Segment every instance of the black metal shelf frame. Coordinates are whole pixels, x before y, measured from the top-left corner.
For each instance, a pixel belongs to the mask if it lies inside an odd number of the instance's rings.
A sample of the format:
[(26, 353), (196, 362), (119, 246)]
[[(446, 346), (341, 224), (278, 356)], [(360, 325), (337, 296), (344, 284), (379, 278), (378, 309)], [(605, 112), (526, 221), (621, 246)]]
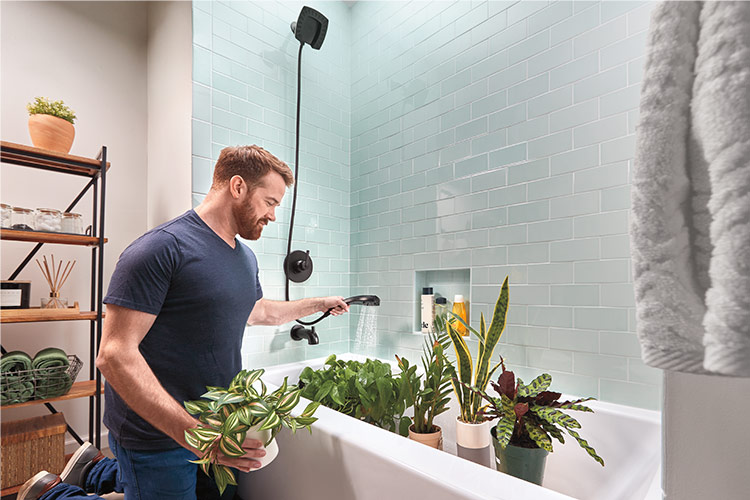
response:
[[(91, 284), (90, 291), (91, 310), (97, 313), (96, 319), (90, 320), (89, 380), (96, 380), (96, 393), (89, 397), (89, 420), (88, 425), (89, 441), (101, 450), (101, 391), (102, 383), (101, 374), (95, 366), (95, 362), (102, 336), (103, 302), (104, 229), (107, 163), (107, 146), (102, 146), (96, 158), (99, 163), (98, 169), (89, 164), (48, 154), (26, 151), (22, 154), (29, 158), (3, 157), (1, 162), (78, 176), (90, 177), (90, 180), (64, 211), (70, 212), (90, 190), (92, 194), (92, 236), (98, 239), (98, 245), (91, 247)], [(14, 280), (45, 243), (37, 243), (14, 271), (8, 279)], [(60, 163), (75, 167), (82, 167), (88, 169), (89, 173), (72, 170), (66, 170), (34, 162), (34, 158), (43, 161), (51, 158)], [(67, 430), (80, 445), (84, 442), (71, 426), (67, 424)], [(56, 409), (49, 403), (43, 403), (51, 413), (57, 413)], [(7, 350), (0, 345), (0, 349), (4, 354)]]

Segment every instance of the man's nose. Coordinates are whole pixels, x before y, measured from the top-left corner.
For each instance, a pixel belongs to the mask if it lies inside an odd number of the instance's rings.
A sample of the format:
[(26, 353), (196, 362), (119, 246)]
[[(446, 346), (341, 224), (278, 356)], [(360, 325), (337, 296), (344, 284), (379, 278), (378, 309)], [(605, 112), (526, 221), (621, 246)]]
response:
[(274, 207), (268, 212), (267, 217), (270, 221), (274, 221), (276, 220), (275, 211), (275, 207)]

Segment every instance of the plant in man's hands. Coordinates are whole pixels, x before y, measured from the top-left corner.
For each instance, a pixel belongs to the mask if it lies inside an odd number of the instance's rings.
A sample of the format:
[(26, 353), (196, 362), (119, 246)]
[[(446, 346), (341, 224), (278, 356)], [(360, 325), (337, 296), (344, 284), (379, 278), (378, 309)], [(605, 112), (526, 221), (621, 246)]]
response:
[(422, 363), (424, 371), (424, 380), (416, 373), (417, 365), (409, 365), (409, 361), (405, 358), (396, 356), (399, 367), (402, 371), (400, 377), (402, 397), (406, 400), (406, 405), (414, 407), (414, 432), (424, 434), (438, 431), (433, 424), (434, 418), (448, 410), (447, 404), (450, 400), (451, 384), (451, 376), (450, 363), (445, 355), (445, 351), (450, 343), (450, 338), (446, 332), (445, 318), (437, 315), (434, 322), (435, 329), (427, 334), (423, 348)]
[(474, 387), (466, 387), (489, 403), (479, 412), (488, 420), (498, 419), (498, 425), (493, 429), (496, 438), (504, 450), (508, 444), (528, 448), (541, 448), (553, 452), (551, 437), (557, 439), (560, 443), (564, 443), (563, 429), (573, 437), (584, 450), (595, 460), (604, 467), (604, 461), (588, 443), (576, 432), (581, 426), (579, 422), (561, 410), (570, 410), (593, 412), (590, 408), (580, 404), (595, 398), (583, 398), (572, 401), (558, 401), (562, 393), (547, 390), (552, 380), (550, 375), (545, 373), (537, 377), (527, 385), (511, 371), (506, 371), (504, 363), (501, 361), (503, 371), (496, 382), (491, 382), (493, 388), (501, 396), (497, 399)]
[(51, 101), (45, 97), (36, 97), (34, 101), (27, 104), (27, 109), (30, 115), (37, 114), (45, 114), (54, 116), (65, 120), (73, 124), (76, 117), (75, 113), (61, 100), (55, 101)]
[[(189, 414), (197, 416), (202, 425), (185, 431), (185, 438), (188, 444), (203, 453), (201, 458), (193, 461), (207, 474), (212, 467), (219, 492), (223, 493), (228, 484), (237, 485), (236, 480), (230, 468), (219, 463), (219, 454), (235, 458), (243, 457), (245, 453), (242, 446), (248, 430), (271, 430), (271, 437), (263, 446), (267, 446), (284, 426), (295, 432), (298, 428), (306, 428), (311, 431), (311, 425), (318, 419), (312, 416), (319, 406), (317, 402), (310, 403), (300, 416), (292, 418), (291, 413), (300, 400), (301, 390), (295, 386), (288, 386), (286, 377), (281, 387), (270, 393), (261, 379), (264, 369), (248, 371), (244, 369), (236, 375), (228, 388), (216, 387), (207, 387), (208, 392), (202, 395), (203, 400), (190, 401), (183, 403)], [(260, 385), (260, 392), (253, 386), (257, 381)]]

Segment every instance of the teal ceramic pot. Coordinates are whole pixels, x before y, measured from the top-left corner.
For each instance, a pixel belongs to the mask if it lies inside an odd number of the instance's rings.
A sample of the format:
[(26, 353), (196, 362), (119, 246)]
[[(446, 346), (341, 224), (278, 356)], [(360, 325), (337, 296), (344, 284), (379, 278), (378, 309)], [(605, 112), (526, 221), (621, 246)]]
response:
[(509, 444), (503, 450), (496, 437), (496, 429), (494, 426), (491, 430), (492, 439), (496, 458), (496, 469), (499, 471), (541, 486), (543, 481), (546, 459), (549, 453), (548, 451), (540, 448), (524, 448)]

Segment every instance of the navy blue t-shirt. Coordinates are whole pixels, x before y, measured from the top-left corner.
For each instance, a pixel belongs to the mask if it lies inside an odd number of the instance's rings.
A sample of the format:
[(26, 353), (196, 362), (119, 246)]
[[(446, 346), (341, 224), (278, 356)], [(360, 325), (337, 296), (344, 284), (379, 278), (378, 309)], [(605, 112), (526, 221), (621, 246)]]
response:
[[(112, 276), (104, 302), (156, 315), (155, 321), (139, 346), (139, 350), (163, 387), (181, 406), (184, 401), (199, 399), (208, 386), (228, 386), (235, 374), (241, 370), (241, 344), (246, 322), (255, 304), (262, 296), (256, 257), (249, 248), (235, 239), (235, 248), (231, 247), (202, 220), (194, 210), (190, 211), (148, 232), (133, 242), (121, 255)], [(176, 442), (140, 417), (123, 401), (110, 385), (106, 383), (104, 423), (123, 447), (133, 449), (162, 449), (178, 447)]]

